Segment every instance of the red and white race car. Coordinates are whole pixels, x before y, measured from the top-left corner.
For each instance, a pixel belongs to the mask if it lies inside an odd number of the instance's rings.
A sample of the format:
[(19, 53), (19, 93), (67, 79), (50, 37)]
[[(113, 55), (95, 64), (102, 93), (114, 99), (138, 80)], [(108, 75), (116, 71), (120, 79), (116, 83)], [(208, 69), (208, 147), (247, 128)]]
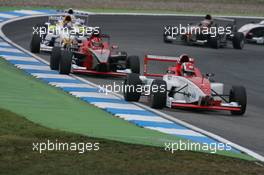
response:
[(110, 38), (108, 35), (98, 34), (94, 34), (86, 40), (82, 42), (78, 48), (76, 49), (64, 47), (65, 48), (57, 47), (53, 47), (50, 59), (50, 68), (53, 70), (59, 70), (60, 74), (78, 73), (102, 75), (119, 76), (125, 76), (129, 73), (140, 73), (140, 62), (138, 56), (127, 56), (127, 53), (122, 51), (118, 51), (118, 46), (114, 45), (110, 47)]
[[(186, 54), (179, 57), (170, 57), (150, 55), (146, 55), (144, 61), (144, 77), (137, 74), (129, 74), (126, 79), (124, 85), (124, 98), (128, 101), (139, 101), (141, 96), (147, 96), (151, 107), (160, 109), (164, 107), (175, 108), (186, 108), (206, 110), (220, 110), (231, 111), (231, 115), (243, 115), (246, 110), (247, 100), (246, 89), (242, 86), (232, 86), (229, 94), (225, 95), (224, 92), (224, 84), (222, 83), (213, 82), (211, 78), (214, 74), (208, 74), (204, 77), (199, 69), (195, 66), (193, 58), (189, 58)], [(166, 74), (156, 74), (148, 73), (148, 64), (150, 61), (169, 62), (173, 63), (175, 65), (168, 68)], [(149, 76), (162, 77), (162, 79), (156, 79), (148, 78)]]

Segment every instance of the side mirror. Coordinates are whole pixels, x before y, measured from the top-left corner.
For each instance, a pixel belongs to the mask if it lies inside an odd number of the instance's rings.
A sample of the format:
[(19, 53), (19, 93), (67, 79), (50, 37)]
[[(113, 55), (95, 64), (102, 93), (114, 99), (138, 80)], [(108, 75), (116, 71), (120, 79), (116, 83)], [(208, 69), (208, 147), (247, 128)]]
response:
[(206, 73), (206, 76), (210, 82), (215, 82), (215, 81), (212, 77), (216, 76), (215, 75), (214, 73)]
[(209, 77), (214, 77), (216, 75), (213, 73), (206, 73), (206, 77), (211, 78)]
[(112, 47), (110, 48), (114, 49), (118, 49), (119, 48), (118, 45), (112, 45)]

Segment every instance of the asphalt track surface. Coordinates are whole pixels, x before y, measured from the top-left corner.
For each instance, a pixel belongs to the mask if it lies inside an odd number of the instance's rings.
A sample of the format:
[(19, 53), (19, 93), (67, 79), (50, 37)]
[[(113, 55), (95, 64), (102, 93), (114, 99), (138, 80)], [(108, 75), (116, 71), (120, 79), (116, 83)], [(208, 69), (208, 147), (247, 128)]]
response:
[[(160, 111), (221, 136), (233, 142), (250, 149), (260, 154), (264, 155), (264, 90), (264, 45), (258, 45), (246, 44), (243, 50), (234, 50), (231, 45), (225, 48), (217, 49), (202, 47), (190, 46), (186, 46), (178, 44), (165, 44), (162, 40), (163, 25), (172, 25), (185, 24), (199, 21), (201, 17), (178, 17), (156, 16), (124, 16), (102, 15), (95, 15), (90, 17), (90, 26), (102, 26), (103, 32), (111, 35), (111, 43), (119, 45), (120, 49), (127, 51), (129, 55), (139, 55), (143, 64), (144, 54), (151, 54), (173, 56), (177, 56), (183, 53), (187, 53), (191, 57), (195, 58), (196, 63), (203, 73), (211, 72), (215, 73), (215, 80), (229, 85), (242, 85), (246, 87), (248, 99), (247, 111), (245, 115), (241, 117), (230, 116), (229, 112), (213, 112), (197, 111), (174, 109), (164, 109)], [(39, 18), (29, 19), (13, 22), (4, 26), (3, 31), (10, 39), (24, 48), (29, 49), (30, 38), (33, 31), (32, 27), (39, 23), (43, 22), (48, 18), (40, 17)], [(123, 80), (119, 78), (102, 78), (83, 75), (80, 76), (90, 81), (100, 85), (109, 85), (115, 82), (120, 84)], [(238, 26), (252, 21), (252, 19), (237, 19)], [(49, 61), (49, 55), (41, 53), (39, 56)], [(164, 68), (159, 64), (153, 65), (156, 70), (161, 70)], [(140, 101), (144, 103), (144, 99)]]

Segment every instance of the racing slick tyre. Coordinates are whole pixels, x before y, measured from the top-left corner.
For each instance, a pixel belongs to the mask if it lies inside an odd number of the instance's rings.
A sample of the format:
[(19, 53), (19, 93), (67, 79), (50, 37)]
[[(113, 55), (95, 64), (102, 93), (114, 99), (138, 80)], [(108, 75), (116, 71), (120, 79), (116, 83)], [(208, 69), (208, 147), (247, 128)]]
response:
[(139, 57), (137, 56), (128, 56), (126, 62), (126, 68), (130, 68), (132, 73), (134, 73), (139, 74), (140, 72), (140, 64)]
[(67, 75), (71, 72), (72, 58), (73, 55), (71, 51), (67, 50), (62, 50), (61, 53), (61, 58), (59, 64), (59, 73), (62, 74), (67, 74)]
[(59, 69), (59, 65), (61, 57), (61, 48), (56, 46), (57, 47), (53, 47), (52, 50), (50, 58), (50, 66), (51, 70), (57, 70)]
[(139, 92), (138, 93), (137, 88), (141, 88), (142, 84), (142, 83), (139, 77), (139, 74), (131, 73), (132, 74), (128, 74), (126, 79), (124, 83), (124, 99), (127, 101), (137, 101), (135, 102), (139, 101), (141, 94), (141, 92)]
[(244, 45), (244, 34), (240, 32), (236, 32), (234, 35), (232, 43), (233, 43), (233, 48), (236, 49), (243, 49)]
[(216, 49), (220, 48), (220, 43), (221, 45), (220, 40), (220, 38), (216, 36), (217, 37), (210, 37), (209, 42), (209, 46)]
[(247, 100), (246, 90), (245, 87), (241, 86), (232, 86), (231, 91), (230, 89), (229, 101), (232, 102), (237, 102), (240, 106), (241, 104), (241, 110), (239, 111), (231, 111), (231, 114), (234, 115), (242, 115), (244, 114), (246, 110)]
[(33, 53), (39, 53), (40, 52), (40, 48), (41, 38), (38, 34), (33, 34), (30, 44), (30, 51)]
[(165, 107), (166, 106), (167, 94), (167, 85), (165, 81), (163, 80), (153, 80), (150, 91), (151, 92), (149, 98), (149, 102), (151, 107), (157, 109), (161, 109)]

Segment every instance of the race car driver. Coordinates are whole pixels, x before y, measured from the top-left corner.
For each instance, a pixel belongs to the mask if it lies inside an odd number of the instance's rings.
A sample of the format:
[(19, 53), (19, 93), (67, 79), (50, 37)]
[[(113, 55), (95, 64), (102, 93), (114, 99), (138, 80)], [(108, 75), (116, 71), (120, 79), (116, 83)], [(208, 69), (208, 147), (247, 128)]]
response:
[(182, 67), (183, 63), (191, 61), (190, 60), (190, 59), (188, 55), (184, 54), (182, 54), (181, 56), (180, 54), (179, 60), (176, 66), (176, 71), (178, 75), (182, 75)]
[(68, 16), (65, 16), (62, 23), (63, 27), (71, 27), (73, 25), (72, 22), (72, 17), (70, 15), (66, 15)]
[(207, 14), (204, 19), (204, 21), (203, 19), (200, 23), (201, 27), (209, 27), (213, 24), (213, 20), (211, 15), (209, 14)]
[(75, 15), (74, 17), (74, 12), (72, 8), (68, 9), (68, 10), (66, 14), (66, 16), (70, 16), (71, 17), (71, 21), (74, 23), (76, 20)]
[(90, 38), (88, 38), (87, 42), (82, 43), (86, 46), (80, 48), (84, 49), (79, 52), (86, 54), (84, 55), (87, 55), (86, 59), (84, 63), (84, 66), (88, 68), (89, 69), (91, 69), (93, 66), (93, 56), (90, 54), (88, 54), (89, 50), (89, 48), (94, 49), (92, 50), (103, 47), (102, 39), (99, 32), (98, 33), (94, 32), (93, 33)]
[(186, 62), (182, 64), (182, 76), (189, 77), (191, 77), (195, 75), (194, 64), (190, 62)]
[(102, 39), (100, 33), (101, 32), (96, 32), (94, 31), (91, 36), (89, 40), (89, 46), (94, 48), (98, 47), (102, 47), (103, 46)]

